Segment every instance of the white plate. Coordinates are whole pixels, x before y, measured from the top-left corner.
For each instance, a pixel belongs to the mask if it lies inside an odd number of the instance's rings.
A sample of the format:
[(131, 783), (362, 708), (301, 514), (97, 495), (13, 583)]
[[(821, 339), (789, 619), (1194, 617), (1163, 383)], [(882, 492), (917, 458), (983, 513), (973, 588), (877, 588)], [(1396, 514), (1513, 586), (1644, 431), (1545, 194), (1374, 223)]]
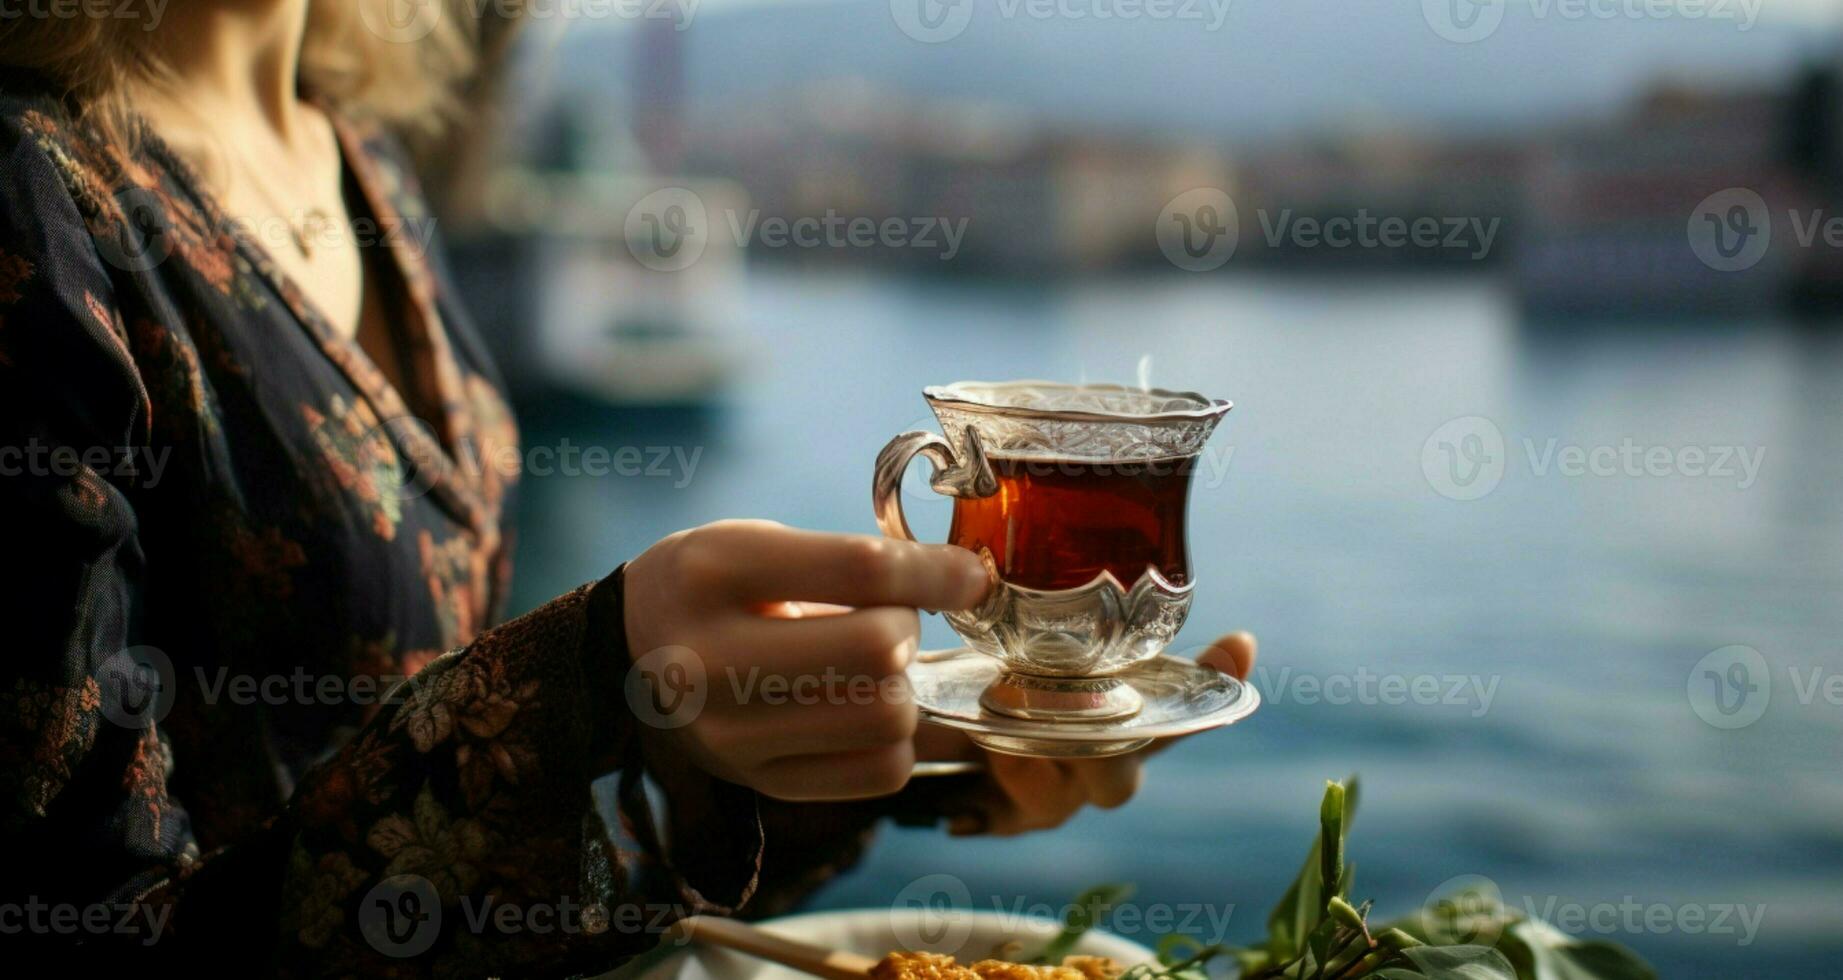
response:
[[(879, 958), (898, 948), (952, 954), (965, 963), (988, 957), (1009, 941), (1021, 941), (1024, 955), (1034, 955), (1062, 926), (1052, 919), (985, 911), (886, 908), (822, 912), (764, 920), (756, 925), (780, 936)], [(691, 946), (660, 959), (648, 957), (608, 976), (638, 980), (813, 980), (809, 975), (728, 950)], [(1146, 947), (1100, 930), (1090, 930), (1075, 947), (1076, 954), (1109, 956), (1125, 967), (1154, 959), (1154, 953)]]

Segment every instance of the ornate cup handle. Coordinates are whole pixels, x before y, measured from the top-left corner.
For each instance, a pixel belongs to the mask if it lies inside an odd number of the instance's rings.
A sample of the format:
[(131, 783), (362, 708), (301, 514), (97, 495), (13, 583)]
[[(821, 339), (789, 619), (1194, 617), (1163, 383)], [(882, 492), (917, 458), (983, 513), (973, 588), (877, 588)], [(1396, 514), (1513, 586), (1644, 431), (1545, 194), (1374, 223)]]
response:
[(987, 497), (997, 492), (997, 480), (975, 431), (969, 427), (965, 431), (962, 450), (957, 454), (944, 437), (924, 430), (906, 432), (890, 441), (878, 455), (873, 482), (873, 504), (879, 528), (887, 537), (916, 541), (907, 523), (902, 507), (900, 490), (904, 473), (915, 456), (924, 455), (934, 467), (930, 486), (938, 493), (956, 497)]

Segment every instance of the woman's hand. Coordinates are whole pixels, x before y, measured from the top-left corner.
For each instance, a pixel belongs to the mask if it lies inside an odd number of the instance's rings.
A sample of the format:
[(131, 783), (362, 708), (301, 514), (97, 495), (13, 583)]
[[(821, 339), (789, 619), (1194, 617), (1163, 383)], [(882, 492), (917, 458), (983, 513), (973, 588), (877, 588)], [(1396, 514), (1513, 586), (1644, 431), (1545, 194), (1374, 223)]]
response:
[(693, 717), (671, 717), (658, 731), (687, 761), (711, 775), (785, 800), (838, 800), (889, 795), (910, 779), (918, 717), (902, 675), (919, 648), (918, 608), (965, 610), (981, 601), (988, 587), (987, 573), (974, 555), (963, 549), (873, 537), (804, 531), (765, 521), (723, 521), (669, 536), (629, 563), (624, 576), (625, 627), (630, 655), (638, 666), (674, 661), (704, 688), (705, 700)]
[[(1178, 740), (1168, 738), (1137, 752), (1108, 758), (1060, 760), (1022, 757), (989, 752), (983, 754), (989, 774), (981, 791), (950, 806), (949, 831), (957, 835), (980, 834), (1009, 835), (1059, 826), (1086, 805), (1115, 808), (1129, 800), (1139, 788), (1145, 759)], [(1254, 635), (1243, 632), (1223, 636), (1199, 657), (1199, 662), (1245, 680), (1252, 669), (1257, 652)], [(925, 757), (966, 757), (947, 743), (959, 734), (929, 726), (918, 735)]]

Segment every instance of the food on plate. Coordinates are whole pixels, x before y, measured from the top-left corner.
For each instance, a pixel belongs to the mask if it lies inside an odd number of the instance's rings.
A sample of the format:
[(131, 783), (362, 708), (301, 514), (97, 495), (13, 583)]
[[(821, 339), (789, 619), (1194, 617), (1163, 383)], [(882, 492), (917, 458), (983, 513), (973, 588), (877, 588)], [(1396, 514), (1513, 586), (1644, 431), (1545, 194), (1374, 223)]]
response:
[(981, 960), (969, 965), (960, 964), (950, 955), (921, 952), (895, 951), (886, 956), (869, 971), (873, 980), (1114, 980), (1124, 971), (1114, 960), (1105, 957), (1074, 955), (1065, 956), (1060, 965), (1029, 965), (994, 959)]

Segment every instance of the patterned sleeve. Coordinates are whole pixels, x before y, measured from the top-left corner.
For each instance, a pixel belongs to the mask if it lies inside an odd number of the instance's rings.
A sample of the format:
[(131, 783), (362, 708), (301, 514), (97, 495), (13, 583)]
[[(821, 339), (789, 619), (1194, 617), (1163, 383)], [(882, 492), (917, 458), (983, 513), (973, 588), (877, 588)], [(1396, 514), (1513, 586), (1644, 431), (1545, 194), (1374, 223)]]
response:
[[(119, 283), (42, 152), (15, 134), (0, 142), (9, 178), (0, 189), (0, 468), (0, 531), (16, 571), (0, 598), (8, 649), (0, 667), (0, 814), (16, 856), (0, 886), (0, 903), (27, 910), (56, 906), (106, 910), (107, 930), (27, 925), (21, 938), (134, 964), (236, 961), (288, 976), (564, 975), (604, 970), (655, 944), (664, 926), (689, 911), (716, 911), (778, 907), (854, 857), (876, 808), (812, 808), (760, 803), (753, 792), (697, 775), (642, 730), (626, 706), (620, 572), (494, 629), (418, 671), (356, 735), (302, 778), (289, 802), (249, 841), (199, 854), (183, 803), (168, 793), (171, 746), (147, 705), (160, 691), (135, 655), (138, 586), (145, 575), (132, 481), (96, 451), (149, 445), (149, 401), (124, 334), (113, 291)], [(599, 817), (591, 784), (618, 770), (622, 844)], [(645, 774), (667, 799), (668, 827), (654, 828)]]

